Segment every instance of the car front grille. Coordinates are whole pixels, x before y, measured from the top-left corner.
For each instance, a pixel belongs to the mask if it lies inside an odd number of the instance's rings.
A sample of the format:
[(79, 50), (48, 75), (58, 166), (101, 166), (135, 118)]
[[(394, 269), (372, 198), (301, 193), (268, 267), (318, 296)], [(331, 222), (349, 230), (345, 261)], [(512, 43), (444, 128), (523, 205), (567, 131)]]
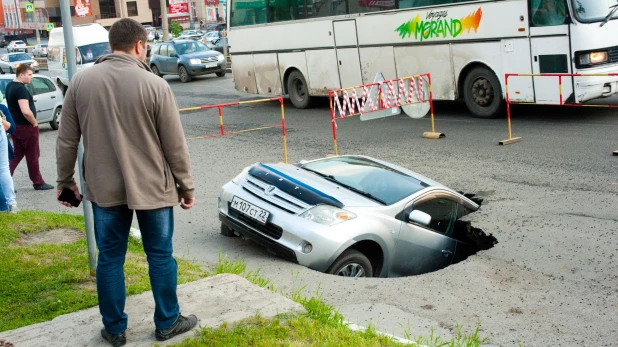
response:
[(230, 205), (228, 202), (228, 212), (231, 217), (237, 220), (242, 222), (248, 226), (276, 240), (280, 239), (283, 231), (281, 227), (275, 224), (268, 222), (266, 224), (262, 224), (255, 220), (249, 217), (230, 207)]
[(618, 63), (618, 46), (616, 46), (608, 49), (608, 53), (609, 57), (608, 56), (609, 62), (610, 63)]
[[(292, 214), (300, 214), (312, 206), (310, 205), (270, 185), (270, 184), (250, 175), (249, 174), (245, 183), (242, 184), (243, 189), (260, 199), (285, 211)], [(267, 192), (270, 188), (271, 191)]]
[(202, 58), (200, 59), (202, 63), (206, 63), (217, 62), (218, 60), (219, 59), (215, 56), (216, 57), (212, 57)]

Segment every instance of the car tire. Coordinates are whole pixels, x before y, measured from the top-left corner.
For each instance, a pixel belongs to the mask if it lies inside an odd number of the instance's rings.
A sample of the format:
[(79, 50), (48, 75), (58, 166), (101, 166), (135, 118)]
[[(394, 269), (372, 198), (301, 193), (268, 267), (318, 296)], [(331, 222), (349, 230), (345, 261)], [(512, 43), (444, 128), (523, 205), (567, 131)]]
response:
[(494, 118), (498, 117), (502, 114), (504, 103), (500, 82), (494, 73), (489, 69), (485, 67), (476, 67), (467, 74), (464, 81), (463, 92), (464, 100), (469, 111), (475, 116), (481, 118)]
[(223, 223), (221, 223), (220, 233), (224, 236), (229, 237), (234, 237), (238, 236), (233, 232), (233, 230)]
[(290, 99), (295, 107), (299, 109), (304, 109), (312, 107), (312, 98), (309, 94), (308, 86), (301, 72), (294, 70), (289, 76), (287, 82), (287, 89)]
[[(359, 251), (352, 249), (348, 249), (341, 254), (333, 263), (325, 273), (346, 277), (373, 277), (373, 269), (371, 263), (367, 257)], [(363, 270), (364, 275), (359, 275), (359, 270)]]
[(12, 67), (9, 67), (9, 72), (10, 74), (14, 74), (14, 71)]
[(152, 72), (159, 77), (160, 77), (164, 76), (160, 73), (160, 71), (157, 66), (153, 64), (151, 67)]
[(61, 116), (61, 107), (57, 107), (54, 112), (54, 116), (52, 120), (49, 124), (53, 130), (58, 130), (59, 128)]
[(216, 76), (219, 77), (224, 77), (226, 74), (226, 70), (222, 70), (224, 71), (216, 72)]
[(178, 69), (178, 72), (181, 82), (186, 83), (191, 81), (191, 76), (188, 72), (186, 68), (182, 65), (180, 65)]

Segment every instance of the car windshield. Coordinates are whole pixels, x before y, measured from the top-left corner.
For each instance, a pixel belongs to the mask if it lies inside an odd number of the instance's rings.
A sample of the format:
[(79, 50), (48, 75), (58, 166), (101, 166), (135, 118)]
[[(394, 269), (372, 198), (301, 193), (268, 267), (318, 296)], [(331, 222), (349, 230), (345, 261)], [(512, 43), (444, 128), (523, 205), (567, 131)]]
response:
[(192, 53), (209, 51), (210, 49), (204, 44), (200, 42), (195, 41), (193, 42), (188, 42), (178, 43), (174, 45), (176, 51), (178, 55), (190, 54)]
[(384, 203), (390, 205), (412, 194), (425, 188), (427, 184), (412, 177), (383, 165), (367, 159), (355, 157), (335, 157), (308, 163), (300, 165), (300, 167), (316, 173), (322, 176), (370, 198)]
[(33, 59), (27, 54), (23, 53), (21, 54), (17, 54), (9, 55), (9, 62), (13, 62), (20, 61), (29, 60)]
[[(572, 0), (573, 8), (575, 15), (580, 21), (585, 22), (596, 22), (603, 21), (609, 14), (612, 9), (610, 6), (618, 5), (618, 2), (615, 0)], [(618, 18), (618, 11), (613, 15), (612, 19)]]
[(41, 48), (47, 48), (48, 47), (47, 44), (43, 44), (42, 43)]
[(112, 53), (108, 42), (103, 42), (87, 45), (81, 46), (78, 48), (82, 59), (82, 64), (91, 63), (96, 61), (100, 57), (107, 54)]

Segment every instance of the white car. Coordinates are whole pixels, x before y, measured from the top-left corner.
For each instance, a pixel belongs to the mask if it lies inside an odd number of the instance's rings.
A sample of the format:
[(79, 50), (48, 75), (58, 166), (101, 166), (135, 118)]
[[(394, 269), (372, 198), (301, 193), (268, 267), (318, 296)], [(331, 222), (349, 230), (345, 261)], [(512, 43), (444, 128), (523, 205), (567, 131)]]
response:
[(36, 61), (29, 55), (25, 53), (8, 53), (0, 56), (0, 68), (3, 73), (15, 73), (18, 66), (23, 64), (30, 65), (35, 73), (39, 73), (39, 63)]
[(47, 48), (47, 44), (37, 44), (34, 49), (33, 48), (32, 55), (35, 57), (47, 57), (48, 53)]
[(214, 41), (219, 39), (220, 37), (218, 32), (217, 31), (213, 31), (211, 32), (207, 32), (207, 33), (203, 35), (205, 41), (207, 41), (203, 43), (211, 43)]
[(20, 40), (16, 40), (18, 41), (11, 41), (7, 47), (7, 51), (10, 53), (13, 52), (19, 52), (17, 51), (25, 52), (27, 47), (25, 42)]
[[(32, 94), (36, 106), (37, 116), (37, 121), (39, 124), (44, 123), (49, 123), (52, 129), (57, 130), (59, 126), (63, 101), (63, 95), (61, 91), (51, 78), (41, 75), (35, 74), (31, 83), (26, 86)], [(13, 80), (17, 77), (13, 74), (2, 74), (0, 77), (0, 91), (5, 97), (6, 85)], [(6, 106), (6, 96), (2, 102)]]

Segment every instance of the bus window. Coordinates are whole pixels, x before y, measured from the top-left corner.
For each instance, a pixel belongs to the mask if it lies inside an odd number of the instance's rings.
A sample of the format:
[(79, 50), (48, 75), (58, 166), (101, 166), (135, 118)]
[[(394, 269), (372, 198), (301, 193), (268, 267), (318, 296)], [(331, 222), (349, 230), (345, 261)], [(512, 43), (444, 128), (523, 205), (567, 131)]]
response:
[(304, 0), (268, 0), (267, 15), (267, 19), (268, 23), (287, 21), (300, 19), (304, 18)]
[(233, 27), (251, 25), (260, 24), (264, 24), (267, 22), (266, 9), (266, 0), (257, 0), (253, 1), (239, 0), (234, 0), (231, 4), (231, 9), (230, 13), (231, 18), (230, 25)]
[(565, 24), (567, 19), (567, 14), (565, 0), (531, 0), (530, 5), (531, 15), (530, 13), (531, 24), (534, 26), (555, 26)]

